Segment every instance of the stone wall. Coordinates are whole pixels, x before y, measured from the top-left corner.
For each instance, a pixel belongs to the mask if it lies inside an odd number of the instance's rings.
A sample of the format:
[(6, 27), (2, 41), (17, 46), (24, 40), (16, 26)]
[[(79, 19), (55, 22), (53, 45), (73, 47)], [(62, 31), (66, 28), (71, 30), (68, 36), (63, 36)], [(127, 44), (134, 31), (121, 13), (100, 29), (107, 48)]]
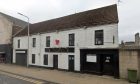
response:
[[(125, 50), (121, 49), (123, 50), (120, 49), (119, 54), (119, 64), (120, 74), (120, 78), (125, 78), (126, 80), (128, 76), (127, 73), (128, 68), (129, 69), (133, 69), (138, 71), (138, 73), (137, 73), (140, 80), (139, 72), (140, 73), (139, 71), (140, 65), (139, 61), (137, 60), (140, 60), (140, 57), (138, 55), (139, 55), (137, 50)], [(137, 58), (139, 57), (139, 59)]]
[(139, 66), (138, 64), (139, 74), (139, 76), (138, 77), (140, 81), (140, 52), (139, 50), (138, 62)]

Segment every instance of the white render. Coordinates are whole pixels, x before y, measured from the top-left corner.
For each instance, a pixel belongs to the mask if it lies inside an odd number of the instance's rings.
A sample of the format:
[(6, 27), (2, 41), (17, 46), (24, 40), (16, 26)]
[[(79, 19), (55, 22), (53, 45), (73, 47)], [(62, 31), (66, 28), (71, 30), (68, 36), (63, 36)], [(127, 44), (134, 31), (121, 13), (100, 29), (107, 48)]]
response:
[[(118, 48), (119, 45), (118, 40), (118, 24), (109, 24), (111, 25), (106, 25), (90, 27), (86, 28), (85, 27), (81, 28), (78, 28), (69, 30), (59, 31), (47, 33), (31, 35), (30, 38), (29, 60), (29, 65), (34, 65), (48, 67), (53, 67), (53, 55), (56, 54), (58, 55), (58, 68), (60, 69), (64, 69), (68, 70), (68, 55), (74, 55), (75, 59), (75, 71), (80, 71), (80, 49), (85, 49), (104, 48)], [(46, 36), (50, 36), (51, 40), (50, 42), (51, 42), (50, 46), (51, 48), (62, 47), (69, 47), (68, 40), (68, 35), (72, 33), (76, 34), (75, 35), (75, 53), (47, 53), (45, 52), (46, 44)], [(13, 63), (15, 63), (15, 50), (19, 48), (17, 48), (17, 43), (18, 39), (20, 39), (20, 49), (27, 49), (28, 42), (27, 37), (28, 36), (24, 36), (20, 37), (14, 37), (13, 44)], [(95, 45), (94, 41), (95, 33), (94, 35), (95, 30), (103, 30), (104, 32), (104, 45)], [(43, 65), (43, 56), (44, 54), (48, 54), (48, 65)], [(32, 59), (32, 54), (36, 54), (36, 63), (34, 64), (31, 63)], [(36, 38), (36, 46), (34, 49), (32, 46), (32, 38)], [(60, 40), (60, 44), (59, 45), (55, 45), (55, 40)], [(113, 44), (113, 35), (115, 37), (115, 41)]]

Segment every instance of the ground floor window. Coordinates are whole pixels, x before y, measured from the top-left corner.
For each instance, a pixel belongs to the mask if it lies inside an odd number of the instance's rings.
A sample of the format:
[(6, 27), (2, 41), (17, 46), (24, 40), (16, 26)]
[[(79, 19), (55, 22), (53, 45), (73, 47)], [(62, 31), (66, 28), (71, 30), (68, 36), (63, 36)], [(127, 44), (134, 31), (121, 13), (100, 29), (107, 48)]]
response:
[(35, 64), (35, 54), (32, 54), (32, 63)]
[(48, 55), (46, 53), (44, 56), (44, 65), (48, 65)]

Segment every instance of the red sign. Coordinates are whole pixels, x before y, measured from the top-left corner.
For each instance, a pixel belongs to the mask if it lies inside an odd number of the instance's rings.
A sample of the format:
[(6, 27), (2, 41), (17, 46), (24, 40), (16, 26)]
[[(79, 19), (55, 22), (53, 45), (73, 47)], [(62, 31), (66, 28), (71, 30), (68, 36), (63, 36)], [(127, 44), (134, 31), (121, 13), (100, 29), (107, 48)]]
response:
[(59, 45), (60, 41), (59, 40), (55, 40), (55, 44), (58, 45)]

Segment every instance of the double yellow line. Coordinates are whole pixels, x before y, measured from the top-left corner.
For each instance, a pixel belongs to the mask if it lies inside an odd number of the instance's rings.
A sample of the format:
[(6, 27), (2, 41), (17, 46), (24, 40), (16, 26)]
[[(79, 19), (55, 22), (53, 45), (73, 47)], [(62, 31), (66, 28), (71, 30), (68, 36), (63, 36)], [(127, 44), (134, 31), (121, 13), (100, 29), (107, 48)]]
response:
[(11, 77), (15, 78), (26, 81), (32, 83), (37, 84), (41, 84), (45, 83), (45, 82), (31, 78), (21, 76), (17, 75), (4, 72), (0, 72), (0, 74), (6, 75)]

